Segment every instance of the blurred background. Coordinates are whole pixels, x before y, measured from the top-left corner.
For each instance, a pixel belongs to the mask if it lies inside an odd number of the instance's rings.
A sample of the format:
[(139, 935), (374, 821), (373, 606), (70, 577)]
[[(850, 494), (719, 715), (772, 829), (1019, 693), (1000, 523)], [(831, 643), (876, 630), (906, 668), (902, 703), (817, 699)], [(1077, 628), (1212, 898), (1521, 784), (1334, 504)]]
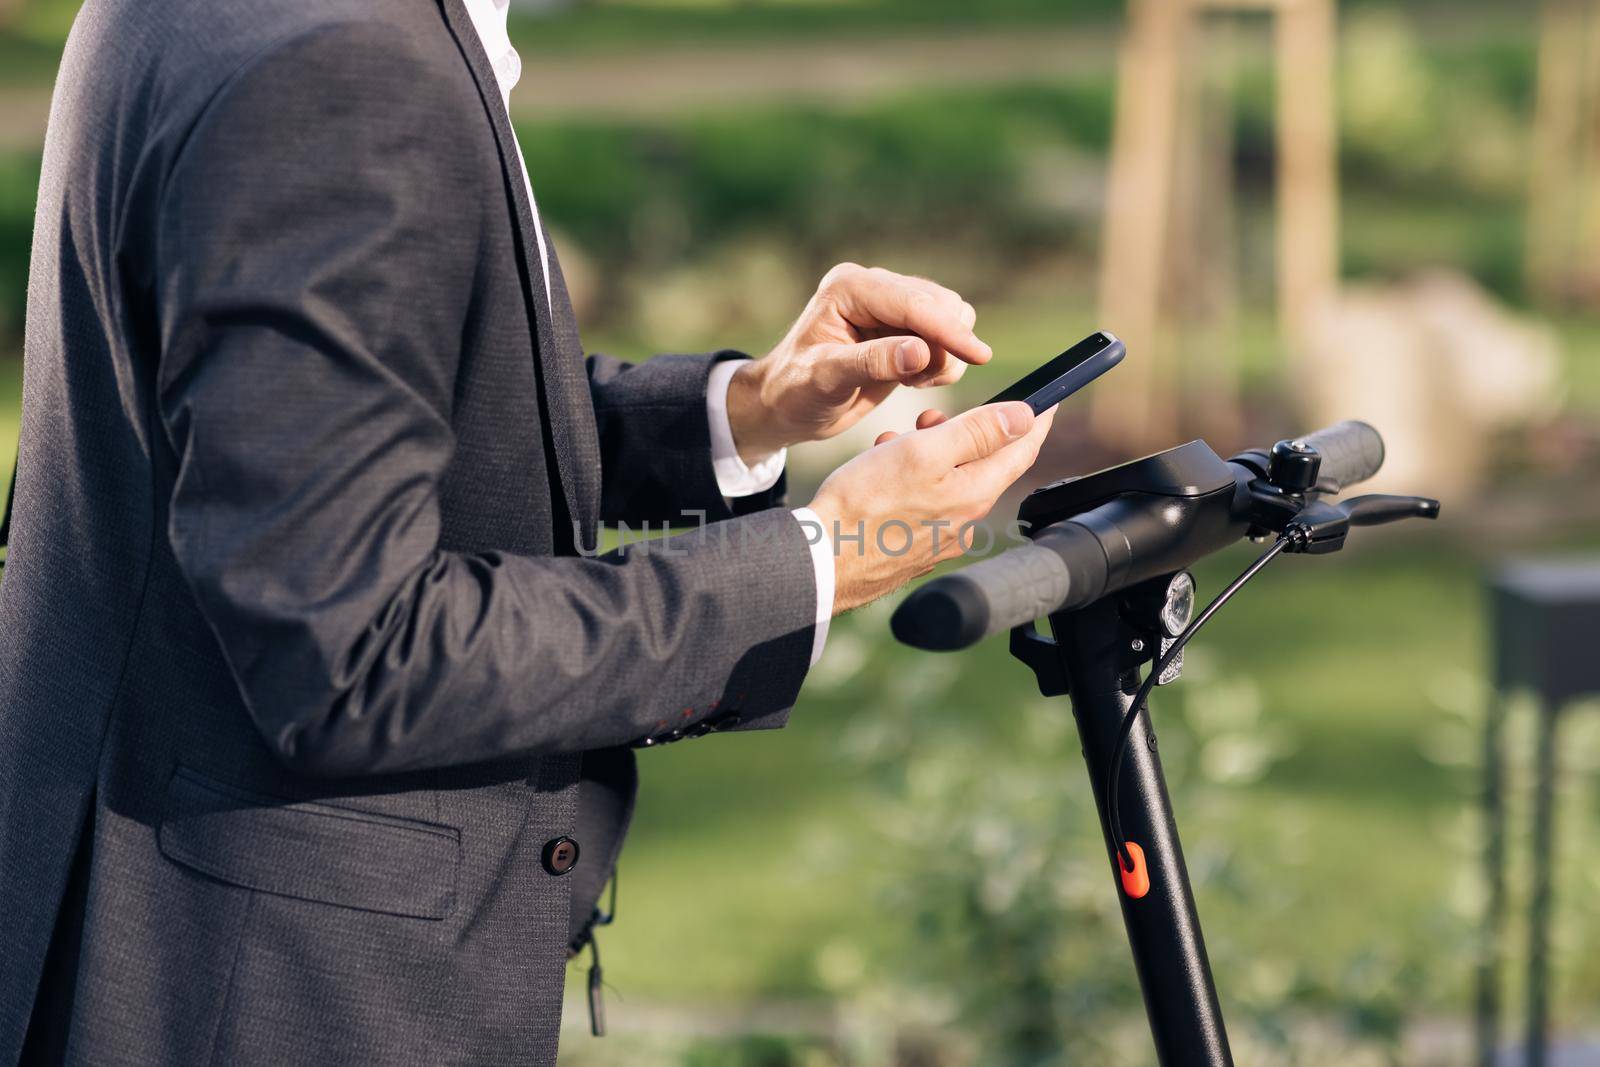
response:
[[(1390, 443), (1383, 488), (1442, 496), (1446, 519), (1423, 529), (1363, 532), (1340, 557), (1278, 563), (1195, 642), (1184, 682), (1158, 693), (1154, 713), (1236, 1056), (1242, 1064), (1459, 1064), (1473, 1061), (1472, 1022), (1484, 907), (1481, 733), (1490, 698), (1485, 573), (1504, 556), (1600, 548), (1600, 3), (1347, 0), (712, 0), (513, 2), (512, 31), (525, 65), (512, 110), (543, 214), (555, 231), (590, 348), (633, 357), (726, 345), (762, 353), (780, 337), (828, 265), (846, 259), (931, 276), (966, 295), (997, 360), (942, 396), (916, 395), (849, 440), (792, 453), (796, 501), (883, 424), (904, 427), (925, 400), (953, 410), (982, 398), (1099, 326), (1130, 342), (1124, 366), (1064, 409), (1034, 485), (1203, 435), (1224, 455), (1349, 416), (1373, 421)], [(962, 656), (920, 655), (890, 642), (883, 605), (840, 619), (787, 731), (712, 740), (645, 755), (642, 803), (621, 869), (619, 922), (602, 933), (613, 1036), (590, 1039), (575, 963), (562, 1063), (774, 1067), (1145, 1065), (1150, 1046), (1068, 705), (1044, 699), (998, 639)], [(72, 0), (0, 0), (0, 475), (8, 474), (18, 425), (23, 298), (42, 139), (58, 56), (77, 6)], [(1599, 1063), (1600, 1002), (1599, 707), (1562, 717), (1550, 1019), (1569, 1063)], [(1521, 1009), (1533, 715), (1507, 724), (1507, 972), (1498, 986), (1511, 1036)], [(1244, 548), (1200, 570), (1207, 597), (1246, 561)]]

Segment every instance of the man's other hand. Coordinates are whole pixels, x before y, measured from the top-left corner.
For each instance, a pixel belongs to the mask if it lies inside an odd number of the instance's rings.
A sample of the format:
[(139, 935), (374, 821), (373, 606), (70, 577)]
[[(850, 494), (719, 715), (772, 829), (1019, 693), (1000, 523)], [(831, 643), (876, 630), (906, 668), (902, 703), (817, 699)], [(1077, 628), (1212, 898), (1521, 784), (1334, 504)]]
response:
[(742, 365), (733, 377), (728, 394), (728, 413), (734, 439), (742, 458), (752, 463), (788, 445), (832, 437), (855, 424), (901, 384), (927, 388), (956, 382), (968, 364), (986, 364), (993, 352), (973, 333), (976, 311), (955, 292), (927, 280), (846, 262), (830, 270), (783, 341), (764, 358)]
[(964, 551), (963, 527), (985, 517), (1003, 492), (1033, 464), (1054, 417), (1054, 408), (1037, 418), (1026, 403), (1014, 402), (981, 406), (949, 419), (934, 410), (922, 413), (916, 433), (880, 435), (877, 445), (836, 470), (822, 485), (810, 505), (832, 543), (835, 562), (834, 614), (860, 606), (892, 591)]

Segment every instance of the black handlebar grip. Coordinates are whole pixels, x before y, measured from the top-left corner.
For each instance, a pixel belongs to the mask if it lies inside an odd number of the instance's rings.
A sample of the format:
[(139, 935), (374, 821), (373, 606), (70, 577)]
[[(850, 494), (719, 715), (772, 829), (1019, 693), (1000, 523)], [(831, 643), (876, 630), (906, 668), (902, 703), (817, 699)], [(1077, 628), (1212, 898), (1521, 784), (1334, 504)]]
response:
[(1385, 457), (1384, 443), (1378, 431), (1364, 421), (1346, 420), (1297, 440), (1317, 449), (1322, 456), (1316, 489), (1320, 492), (1335, 493), (1374, 476), (1381, 467)]
[(913, 647), (935, 651), (949, 651), (969, 647), (985, 637), (1022, 625), (1066, 607), (1091, 602), (1105, 589), (1107, 567), (1105, 554), (1092, 531), (1069, 521), (1045, 530), (1038, 539), (929, 582), (916, 590), (895, 610), (890, 627), (896, 639)]

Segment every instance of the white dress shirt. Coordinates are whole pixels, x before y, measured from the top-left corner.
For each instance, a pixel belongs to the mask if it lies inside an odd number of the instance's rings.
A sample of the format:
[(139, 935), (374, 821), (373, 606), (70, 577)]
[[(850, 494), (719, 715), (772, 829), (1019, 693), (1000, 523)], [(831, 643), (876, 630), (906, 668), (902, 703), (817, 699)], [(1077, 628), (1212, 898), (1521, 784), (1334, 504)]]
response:
[[(719, 490), (727, 497), (749, 496), (770, 489), (778, 481), (786, 464), (786, 450), (778, 451), (752, 466), (746, 464), (737, 451), (727, 410), (727, 392), (740, 361), (725, 361), (714, 364), (708, 379), (706, 402), (714, 471)], [(503, 104), (509, 116), (509, 94), (520, 78), (522, 60), (510, 40), (507, 27), (508, 0), (464, 0), (465, 7), (493, 68)], [(817, 515), (807, 507), (792, 511), (806, 531), (817, 587), (816, 625), (811, 663), (815, 664), (823, 651), (832, 614), (835, 588), (835, 567), (831, 540)], [(534, 218), (534, 226), (548, 306), (551, 299), (548, 250), (520, 144), (515, 144), (527, 196)]]

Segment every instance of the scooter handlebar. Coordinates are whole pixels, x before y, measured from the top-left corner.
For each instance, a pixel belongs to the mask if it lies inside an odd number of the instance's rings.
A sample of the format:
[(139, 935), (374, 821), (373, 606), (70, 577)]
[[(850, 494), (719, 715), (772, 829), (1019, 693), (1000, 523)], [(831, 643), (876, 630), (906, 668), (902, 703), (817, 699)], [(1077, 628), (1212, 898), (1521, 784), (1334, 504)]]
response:
[(1059, 610), (1091, 603), (1105, 590), (1108, 567), (1106, 557), (1093, 532), (1076, 522), (1068, 521), (1051, 526), (1032, 542), (972, 564), (958, 572), (936, 578), (913, 591), (892, 615), (891, 630), (898, 641), (925, 650), (950, 651), (967, 647), (984, 638)]
[[(1250, 522), (1231, 502), (1216, 504), (1225, 514), (1203, 528), (1169, 525), (1160, 517), (1171, 511), (1160, 497), (1132, 493), (1047, 527), (1031, 542), (925, 583), (900, 603), (891, 620), (892, 634), (903, 643), (926, 650), (951, 651), (1050, 614), (1082, 607), (1163, 567), (1182, 566), (1242, 537)], [(1322, 454), (1316, 491), (1332, 494), (1374, 475), (1384, 460), (1382, 437), (1367, 423), (1352, 420), (1339, 423), (1299, 439)], [(1249, 464), (1266, 458), (1261, 452), (1245, 464), (1233, 464), (1241, 480), (1256, 476)]]

